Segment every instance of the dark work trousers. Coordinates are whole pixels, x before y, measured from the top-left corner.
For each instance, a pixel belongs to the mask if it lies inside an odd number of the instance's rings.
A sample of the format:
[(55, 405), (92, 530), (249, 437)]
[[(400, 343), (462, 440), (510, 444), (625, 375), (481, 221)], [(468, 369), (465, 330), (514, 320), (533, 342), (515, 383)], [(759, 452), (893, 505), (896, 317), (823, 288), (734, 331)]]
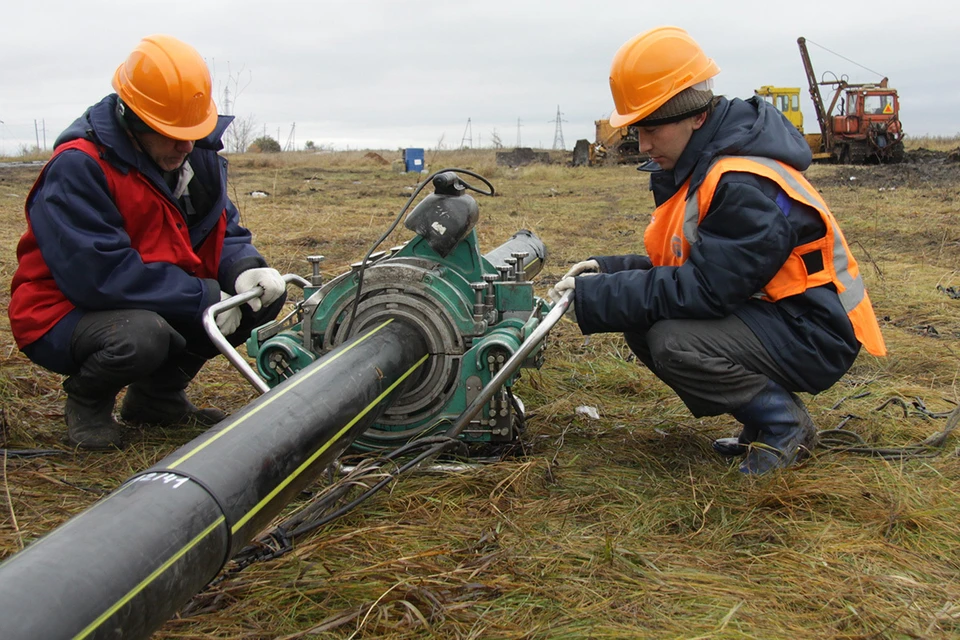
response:
[[(79, 369), (64, 381), (64, 388), (68, 394), (76, 394), (91, 398), (114, 396), (127, 385), (141, 383), (154, 389), (177, 391), (186, 388), (208, 359), (219, 353), (200, 323), (175, 326), (155, 312), (131, 309), (89, 312), (84, 314), (75, 328), (71, 341), (71, 356)], [(234, 347), (244, 342), (254, 328), (275, 318), (284, 304), (285, 295), (255, 314), (244, 304), (240, 327), (226, 338)]]
[(656, 376), (673, 389), (695, 417), (718, 415), (735, 411), (753, 399), (771, 379), (788, 388), (794, 387), (755, 335), (738, 317), (732, 315), (722, 319), (698, 320), (664, 320), (656, 323), (645, 333), (625, 333), (624, 337), (632, 351)]

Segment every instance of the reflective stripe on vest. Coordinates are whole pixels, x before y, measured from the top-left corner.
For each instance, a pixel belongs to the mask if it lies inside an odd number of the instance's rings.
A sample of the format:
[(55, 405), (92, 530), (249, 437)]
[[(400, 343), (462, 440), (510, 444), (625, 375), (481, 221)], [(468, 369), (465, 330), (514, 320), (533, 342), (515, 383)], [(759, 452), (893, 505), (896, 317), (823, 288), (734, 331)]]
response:
[[(792, 199), (808, 205), (818, 211), (827, 230), (824, 237), (794, 248), (784, 265), (757, 296), (773, 301), (802, 293), (808, 288), (833, 283), (842, 305), (854, 327), (858, 339), (873, 355), (886, 355), (886, 349), (857, 264), (834, 217), (819, 194), (798, 171), (769, 158), (740, 156), (726, 156), (714, 161), (699, 188), (681, 204), (688, 190), (689, 180), (666, 202), (657, 209), (645, 236), (646, 250), (655, 264), (676, 266), (686, 261), (690, 246), (699, 239), (698, 226), (708, 211), (722, 175), (729, 171), (752, 173), (773, 180)], [(813, 273), (808, 272), (804, 257), (814, 253), (821, 253), (822, 269)], [(682, 229), (682, 237), (671, 231)], [(671, 233), (669, 240), (662, 236)], [(682, 220), (675, 219), (682, 214)]]

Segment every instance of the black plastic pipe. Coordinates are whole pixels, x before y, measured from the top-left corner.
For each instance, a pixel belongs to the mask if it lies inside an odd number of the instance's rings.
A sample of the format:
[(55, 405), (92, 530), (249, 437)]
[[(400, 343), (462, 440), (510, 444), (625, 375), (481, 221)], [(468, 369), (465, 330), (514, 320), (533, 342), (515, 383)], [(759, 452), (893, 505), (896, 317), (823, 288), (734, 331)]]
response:
[(525, 252), (529, 255), (524, 259), (523, 269), (525, 280), (533, 279), (542, 269), (547, 257), (547, 249), (543, 241), (532, 232), (524, 229), (519, 231), (504, 243), (483, 256), (494, 266), (510, 264), (513, 252)]
[(110, 495), (0, 565), (0, 637), (4, 640), (51, 640), (63, 638), (147, 638), (222, 570), (226, 562), (263, 528), (359, 435), (373, 423), (428, 358), (427, 347), (419, 331), (397, 320), (391, 320), (347, 342), (146, 471), (133, 476)]

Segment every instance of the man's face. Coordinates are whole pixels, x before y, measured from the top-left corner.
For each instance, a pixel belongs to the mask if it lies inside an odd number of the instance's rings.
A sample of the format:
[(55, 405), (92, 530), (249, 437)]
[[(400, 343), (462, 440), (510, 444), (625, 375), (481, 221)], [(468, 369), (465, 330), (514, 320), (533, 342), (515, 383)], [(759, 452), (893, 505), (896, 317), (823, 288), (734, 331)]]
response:
[(672, 170), (683, 152), (694, 132), (701, 127), (706, 119), (706, 114), (699, 114), (674, 123), (652, 126), (638, 126), (639, 149), (641, 153), (646, 153), (665, 170)]
[(173, 171), (179, 168), (193, 149), (194, 141), (182, 141), (173, 139), (156, 132), (152, 131), (137, 134), (143, 152), (153, 159), (160, 168), (165, 171)]

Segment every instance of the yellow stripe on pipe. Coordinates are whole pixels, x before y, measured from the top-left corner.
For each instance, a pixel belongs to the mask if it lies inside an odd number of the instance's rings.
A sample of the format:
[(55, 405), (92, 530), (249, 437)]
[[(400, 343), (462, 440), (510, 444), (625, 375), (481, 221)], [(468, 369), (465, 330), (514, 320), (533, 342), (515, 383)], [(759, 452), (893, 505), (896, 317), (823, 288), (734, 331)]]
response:
[[(247, 522), (261, 510), (285, 487), (306, 469), (334, 443), (340, 439), (357, 422), (425, 362), (430, 354), (424, 356), (329, 440), (233, 526), (231, 533), (235, 533)], [(225, 522), (225, 516), (221, 515), (218, 519), (167, 560), (78, 634), (74, 636), (74, 640), (82, 640), (88, 636), (188, 552), (220, 525)], [(318, 371), (341, 355), (367, 339), (392, 321), (386, 321), (366, 334), (360, 339), (319, 366), (314, 371)], [(227, 431), (242, 423), (242, 418), (168, 467), (172, 468), (183, 462)], [(271, 398), (245, 417), (249, 417), (301, 383), (315, 372), (310, 372), (307, 376), (286, 387), (284, 391)]]
[(400, 384), (425, 362), (430, 354), (425, 355), (406, 372), (369, 404), (330, 439), (305, 461), (283, 481), (276, 486), (272, 491), (232, 527), (231, 532), (235, 534), (238, 530), (264, 507), (281, 491), (291, 482), (316, 461), (329, 447), (340, 439), (357, 422), (376, 406)]
[(315, 369), (270, 397), (260, 405), (244, 416), (174, 462), (166, 467), (172, 470), (221, 437), (264, 409), (323, 369), (329, 364), (382, 329), (394, 320), (389, 319), (370, 331), (348, 347), (327, 359), (321, 361), (320, 365)]
[(78, 634), (74, 636), (74, 640), (81, 640), (97, 629), (102, 624), (159, 576), (220, 525), (225, 522), (225, 516), (221, 515), (219, 518), (144, 579)]

